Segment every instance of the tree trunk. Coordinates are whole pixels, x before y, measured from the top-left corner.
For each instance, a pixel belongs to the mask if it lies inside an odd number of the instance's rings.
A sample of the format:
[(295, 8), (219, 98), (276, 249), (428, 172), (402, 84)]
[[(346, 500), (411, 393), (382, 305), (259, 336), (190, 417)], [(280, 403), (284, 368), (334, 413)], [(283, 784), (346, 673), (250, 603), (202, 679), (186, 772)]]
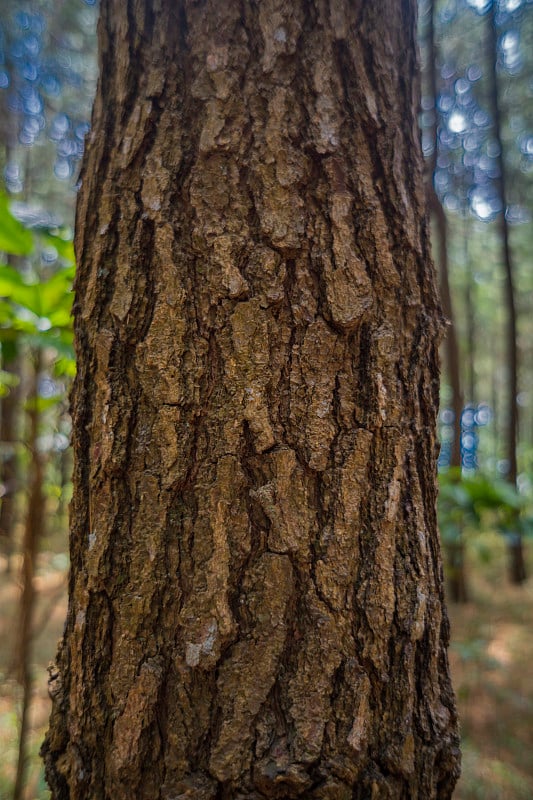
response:
[(496, 3), (492, 1), (489, 17), (490, 67), (490, 98), (494, 129), (493, 133), (498, 149), (497, 162), (500, 176), (496, 181), (502, 209), (498, 217), (502, 249), (502, 257), (504, 269), (507, 324), (508, 397), (507, 458), (509, 462), (508, 480), (515, 484), (517, 475), (516, 449), (518, 422), (518, 406), (517, 402), (518, 384), (517, 320), (514, 281), (514, 272), (509, 237), (509, 228), (506, 215), (507, 201), (507, 185), (499, 106), (499, 93), (497, 69), (498, 53), (498, 41), (496, 17), (497, 9)]
[(39, 451), (38, 440), (40, 421), (40, 413), (38, 407), (38, 393), (39, 379), (42, 367), (42, 352), (38, 349), (31, 357), (32, 366), (31, 385), (28, 398), (30, 405), (28, 412), (29, 427), (27, 441), (30, 458), (28, 469), (28, 500), (22, 545), (21, 594), (18, 624), (18, 643), (16, 655), (17, 676), (22, 689), (18, 751), (16, 776), (12, 798), (16, 800), (21, 800), (24, 796), (25, 779), (28, 755), (28, 741), (30, 730), (30, 710), (32, 690), (31, 645), (34, 610), (36, 600), (34, 581), (39, 545), (44, 535), (45, 501), (43, 487), (45, 466), (43, 454)]
[(454, 436), (450, 456), (450, 467), (461, 468), (461, 417), (463, 409), (463, 399), (461, 384), (459, 349), (449, 281), (448, 230), (446, 215), (435, 188), (434, 183), (439, 148), (438, 129), (438, 109), (437, 102), (439, 94), (437, 79), (437, 51), (435, 39), (435, 18), (436, 12), (435, 3), (431, 2), (428, 11), (428, 30), (427, 34), (429, 86), (434, 105), (432, 134), (433, 144), (432, 154), (429, 160), (427, 179), (428, 207), (436, 225), (437, 259), (441, 300), (444, 313), (448, 323), (444, 340), (444, 347), (446, 374), (449, 381), (452, 395), (452, 410), (454, 415), (453, 428)]
[(437, 256), (440, 290), (443, 310), (448, 322), (445, 338), (443, 343), (445, 356), (446, 374), (450, 383), (452, 399), (451, 405), (454, 417), (453, 427), (454, 435), (450, 457), (450, 467), (460, 469), (461, 465), (461, 420), (463, 408), (463, 396), (461, 388), (460, 365), (460, 358), (458, 340), (454, 317), (449, 279), (448, 258), (448, 228), (446, 215), (434, 188), (430, 186), (428, 190), (429, 194), (429, 208), (434, 217), (436, 229), (436, 239), (438, 243)]
[(457, 541), (447, 542), (445, 545), (449, 598), (453, 603), (462, 604), (468, 603), (469, 599), (469, 593), (466, 568), (465, 547), (464, 537), (462, 537)]
[(457, 722), (446, 657), (448, 633), (435, 514), (435, 411), (438, 401), (437, 339), (442, 327), (429, 255), (417, 118), (414, 3), (318, 2), (158, 2), (154, 5), (105, 0), (100, 24), (101, 74), (78, 208), (75, 321), (78, 373), (73, 391), (74, 493), (72, 508), (70, 601), (66, 630), (50, 683), (54, 711), (43, 751), (53, 799), (187, 798), (449, 798), (458, 774)]
[[(507, 480), (515, 486), (517, 477), (518, 391), (518, 358), (517, 315), (514, 282), (514, 270), (510, 244), (509, 227), (506, 214), (507, 206), (507, 179), (502, 137), (497, 67), (498, 59), (497, 4), (492, 0), (489, 16), (490, 76), (490, 86), (489, 93), (494, 126), (493, 135), (498, 147), (497, 162), (500, 174), (496, 182), (501, 202), (502, 209), (498, 217), (501, 238), (505, 283), (505, 306), (507, 315), (506, 350), (508, 365), (507, 436), (507, 444), (506, 448), (509, 467), (507, 474)], [(522, 536), (518, 533), (509, 549), (510, 579), (512, 583), (519, 584), (527, 580)]]
[[(18, 343), (15, 341), (2, 343), (2, 369), (14, 378), (15, 385), (10, 388), (9, 392), (0, 399), (0, 446), (1, 450), (0, 473), (0, 482), (3, 488), (0, 504), (0, 549), (6, 557), (6, 572), (11, 573), (16, 517), (16, 499), (19, 488), (18, 473), (19, 468), (17, 448), (19, 443), (18, 426), (19, 409), (21, 398), (20, 380), (21, 376), (21, 360), (18, 350)], [(13, 156), (17, 139), (13, 114), (8, 107), (5, 92), (0, 92), (0, 141), (3, 145), (4, 161), (2, 165), (2, 174)], [(18, 260), (16, 256), (7, 253), (7, 263), (17, 269)], [(6, 191), (3, 183), (2, 190)]]
[[(3, 489), (0, 505), (0, 545), (2, 553), (6, 556), (6, 572), (11, 572), (11, 559), (14, 549), (14, 537), (16, 518), (16, 498), (19, 487), (18, 482), (18, 458), (17, 449), (19, 444), (18, 425), (18, 416), (21, 394), (19, 385), (14, 385), (0, 401), (0, 444), (2, 451), (2, 458), (0, 464), (0, 477)], [(20, 358), (17, 352), (16, 345), (8, 346), (4, 345), (2, 369), (9, 373), (16, 379), (20, 379)], [(11, 358), (6, 358), (6, 349)]]
[[(449, 280), (448, 229), (446, 214), (434, 185), (434, 177), (436, 169), (439, 144), (438, 137), (438, 114), (437, 57), (434, 20), (436, 12), (435, 3), (431, 1), (428, 13), (428, 48), (429, 82), (434, 104), (433, 125), (433, 150), (427, 177), (428, 207), (434, 221), (436, 230), (438, 275), (442, 305), (448, 324), (443, 344), (446, 374), (451, 390), (453, 421), (453, 437), (450, 454), (450, 467), (456, 471), (459, 482), (462, 463), (461, 446), (463, 399), (461, 387), (460, 355)], [(444, 546), (446, 557), (449, 596), (453, 602), (467, 602), (468, 598), (464, 542), (446, 542)]]
[[(438, 243), (438, 258), (440, 286), (443, 310), (449, 322), (444, 343), (445, 362), (452, 392), (452, 408), (454, 417), (453, 430), (453, 439), (449, 467), (455, 470), (457, 483), (461, 478), (461, 423), (463, 400), (460, 385), (459, 350), (453, 314), (448, 272), (447, 222), (445, 212), (433, 186), (429, 186), (429, 207), (433, 214), (436, 225), (436, 236)], [(461, 535), (461, 541), (444, 542), (449, 597), (453, 603), (467, 603), (469, 598), (465, 553), (465, 545)]]
[(476, 287), (468, 245), (469, 235), (468, 208), (463, 209), (463, 246), (465, 277), (464, 307), (466, 318), (466, 351), (467, 371), (468, 403), (478, 406), (475, 365), (476, 361)]

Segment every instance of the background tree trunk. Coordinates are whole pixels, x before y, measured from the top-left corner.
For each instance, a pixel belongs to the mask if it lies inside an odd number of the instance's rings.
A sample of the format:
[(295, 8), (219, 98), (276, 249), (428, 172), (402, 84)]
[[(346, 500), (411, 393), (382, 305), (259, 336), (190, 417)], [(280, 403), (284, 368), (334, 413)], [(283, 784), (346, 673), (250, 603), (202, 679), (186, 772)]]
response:
[[(18, 411), (21, 399), (21, 389), (19, 383), (10, 388), (9, 392), (0, 399), (0, 481), (3, 491), (0, 501), (0, 550), (6, 557), (6, 572), (11, 573), (16, 517), (16, 499), (18, 488), (18, 457), (17, 448), (19, 444), (18, 419)], [(7, 167), (13, 155), (16, 146), (17, 138), (14, 122), (14, 117), (9, 111), (5, 92), (0, 92), (0, 145), (2, 145), (2, 172)], [(3, 342), (1, 350), (1, 361), (2, 369), (20, 382), (21, 374), (21, 360), (16, 341), (11, 343)], [(7, 253), (7, 263), (16, 268), (18, 259), (14, 256)]]
[(33, 684), (31, 662), (32, 631), (36, 593), (34, 583), (39, 546), (45, 532), (45, 498), (43, 489), (45, 468), (44, 457), (39, 450), (39, 442), (40, 412), (38, 407), (39, 391), (39, 380), (42, 368), (42, 350), (36, 350), (31, 356), (32, 367), (28, 397), (29, 407), (27, 412), (28, 424), (27, 444), (30, 456), (27, 485), (28, 491), (28, 500), (22, 545), (21, 592), (18, 625), (18, 643), (16, 655), (16, 674), (22, 690), (20, 717), (19, 740), (16, 776), (12, 798), (16, 800), (21, 800), (24, 796), (25, 779), (28, 755), (28, 740), (30, 732), (30, 709)]
[(475, 368), (477, 352), (477, 322), (476, 318), (477, 312), (476, 284), (473, 266), (469, 251), (469, 209), (465, 206), (462, 211), (463, 223), (462, 241), (463, 261), (465, 272), (464, 305), (466, 332), (465, 342), (466, 378), (465, 382), (467, 399), (467, 403), (478, 406), (478, 394)]
[[(11, 573), (16, 517), (16, 499), (19, 488), (18, 481), (18, 450), (20, 438), (18, 429), (19, 415), (19, 409), (21, 397), (20, 385), (10, 387), (9, 393), (0, 399), (0, 445), (1, 449), (0, 476), (3, 492), (0, 502), (0, 547), (2, 552), (6, 557), (6, 571)], [(7, 348), (4, 344), (2, 355), (2, 369), (20, 381), (21, 361), (15, 345)], [(6, 358), (6, 349), (11, 358)]]
[(460, 354), (456, 327), (454, 317), (449, 277), (448, 240), (448, 226), (445, 212), (433, 186), (429, 186), (428, 191), (428, 205), (435, 221), (437, 248), (436, 258), (439, 269), (439, 279), (442, 307), (448, 323), (443, 344), (446, 370), (446, 374), (451, 390), (451, 407), (454, 416), (453, 427), (454, 436), (450, 456), (450, 467), (461, 469), (461, 419), (464, 405), (463, 394), (461, 388)]
[[(488, 17), (490, 78), (489, 95), (493, 120), (493, 135), (498, 148), (497, 160), (499, 175), (496, 182), (501, 204), (501, 211), (498, 216), (502, 249), (505, 283), (505, 304), (507, 316), (506, 343), (508, 392), (507, 401), (507, 430), (506, 453), (509, 466), (507, 476), (509, 482), (516, 485), (518, 471), (517, 464), (518, 406), (518, 364), (519, 360), (517, 330), (516, 294), (514, 284), (514, 270), (510, 242), (510, 233), (507, 218), (507, 180), (500, 112), (498, 76), (498, 54), (497, 1), (493, 0)], [(509, 572), (511, 582), (517, 584), (524, 583), (527, 577), (522, 535), (518, 531), (510, 537), (509, 550)]]
[[(428, 32), (429, 84), (434, 105), (433, 116), (433, 150), (427, 178), (428, 207), (435, 224), (437, 247), (436, 257), (442, 306), (448, 324), (443, 344), (445, 369), (451, 392), (451, 409), (453, 413), (453, 438), (450, 453), (450, 467), (456, 471), (458, 481), (462, 464), (461, 450), (462, 416), (464, 401), (461, 385), (460, 354), (449, 279), (448, 230), (446, 214), (435, 187), (434, 182), (439, 148), (438, 129), (439, 115), (438, 111), (437, 50), (435, 39), (435, 3), (431, 1), (428, 11)], [(453, 602), (464, 603), (468, 601), (468, 585), (466, 572), (464, 540), (445, 543), (446, 561), (449, 596)]]
[(414, 2), (201, 2), (129, 3), (104, 0), (100, 26), (101, 74), (78, 209), (75, 326), (79, 370), (73, 394), (75, 485), (72, 509), (70, 601), (66, 630), (49, 686), (55, 702), (44, 752), (53, 798), (196, 798), (449, 798), (458, 774), (457, 722), (447, 663), (448, 631), (435, 514), (435, 412), (438, 402), (437, 338), (442, 329), (429, 253), (417, 118)]
[(464, 402), (461, 384), (461, 377), (459, 347), (449, 280), (448, 231), (446, 215), (434, 185), (434, 180), (439, 149), (439, 140), (438, 136), (439, 124), (438, 100), (439, 92), (437, 74), (437, 45), (435, 39), (435, 20), (436, 10), (434, 2), (430, 2), (428, 10), (428, 67), (429, 87), (433, 101), (433, 125), (432, 129), (433, 149), (429, 164), (427, 185), (429, 210), (434, 219), (436, 230), (438, 272), (442, 307), (448, 323), (443, 343), (445, 368), (452, 395), (451, 406), (454, 415), (453, 426), (454, 436), (450, 456), (450, 467), (461, 468), (461, 419)]

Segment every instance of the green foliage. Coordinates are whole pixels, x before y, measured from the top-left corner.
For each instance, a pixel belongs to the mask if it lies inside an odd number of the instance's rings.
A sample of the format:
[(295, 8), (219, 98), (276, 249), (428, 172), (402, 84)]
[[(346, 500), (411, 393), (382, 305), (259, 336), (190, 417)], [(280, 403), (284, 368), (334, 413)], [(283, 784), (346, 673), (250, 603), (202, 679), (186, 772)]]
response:
[(440, 489), (439, 493), (438, 512), (440, 530), (443, 540), (448, 543), (458, 542), (461, 538), (465, 528), (478, 526), (480, 522), (480, 517), (468, 488), (461, 479), (459, 470), (451, 469), (439, 476)]
[(35, 330), (39, 332), (54, 327), (66, 327), (70, 328), (71, 286), (73, 275), (73, 267), (69, 266), (62, 269), (47, 280), (36, 280), (29, 282), (25, 281), (19, 272), (11, 267), (5, 265), (0, 267), (0, 295), (9, 300), (16, 307), (30, 313), (33, 317), (22, 316), (19, 321), (23, 323), (22, 330)]
[(19, 384), (20, 380), (19, 376), (7, 371), (0, 369), (0, 397), (2, 397), (9, 393), (10, 389), (15, 387)]
[[(72, 376), (75, 371), (71, 315), (72, 299), (71, 287), (75, 268), (72, 241), (66, 238), (63, 231), (44, 227), (27, 229), (10, 212), (5, 194), (0, 193), (0, 250), (11, 256), (21, 256), (46, 251), (51, 252), (58, 266), (52, 275), (44, 277), (35, 271), (23, 272), (0, 260), (0, 342), (5, 359), (17, 351), (19, 343), (25, 342), (32, 348), (54, 348), (57, 353), (53, 371), (56, 376)], [(5, 394), (12, 384), (5, 373), (0, 373), (0, 393)]]
[(0, 251), (14, 255), (23, 256), (28, 255), (32, 252), (34, 244), (31, 232), (11, 214), (8, 204), (8, 199), (5, 193), (0, 192)]
[(36, 411), (40, 414), (53, 407), (62, 399), (62, 395), (56, 395), (49, 397), (40, 397), (42, 396), (28, 398), (24, 405), (25, 410), (32, 411)]
[(479, 472), (469, 476), (462, 476), (460, 470), (450, 469), (439, 475), (440, 487), (438, 509), (440, 530), (443, 540), (448, 543), (458, 542), (463, 534), (470, 530), (480, 531), (484, 527), (491, 527), (506, 536), (531, 533), (533, 529), (533, 518), (527, 514), (529, 499), (520, 493), (508, 482), (496, 477)]

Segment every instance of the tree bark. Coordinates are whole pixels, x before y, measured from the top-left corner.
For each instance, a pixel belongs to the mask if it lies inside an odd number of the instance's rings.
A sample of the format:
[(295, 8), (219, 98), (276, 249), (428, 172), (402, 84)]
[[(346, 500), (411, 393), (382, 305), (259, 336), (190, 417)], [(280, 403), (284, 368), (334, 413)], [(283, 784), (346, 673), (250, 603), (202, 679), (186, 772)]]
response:
[(448, 632), (435, 513), (435, 411), (438, 401), (437, 339), (443, 327), (430, 262), (417, 119), (414, 3), (322, 1), (128, 3), (104, 0), (100, 25), (101, 74), (78, 208), (75, 321), (78, 373), (73, 391), (74, 497), (72, 505), (70, 603), (65, 633), (50, 683), (54, 709), (43, 751), (53, 798), (229, 799), (292, 798), (450, 798), (458, 774), (457, 719), (447, 666)]

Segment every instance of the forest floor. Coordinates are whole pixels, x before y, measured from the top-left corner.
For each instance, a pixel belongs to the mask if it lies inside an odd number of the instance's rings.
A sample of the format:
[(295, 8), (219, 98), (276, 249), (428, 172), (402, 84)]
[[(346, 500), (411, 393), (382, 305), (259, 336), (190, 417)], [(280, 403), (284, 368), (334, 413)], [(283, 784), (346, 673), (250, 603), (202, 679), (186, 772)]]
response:
[(463, 760), (462, 775), (454, 796), (458, 800), (531, 800), (533, 793), (533, 547), (528, 541), (529, 580), (522, 587), (510, 586), (507, 579), (504, 546), (500, 536), (481, 535), (471, 543), (468, 574), (471, 591), (471, 602), (463, 605), (449, 605), (452, 636), (450, 655), (453, 682), (457, 695), (461, 723)]
[[(533, 577), (522, 587), (509, 587), (505, 573), (505, 556), (501, 540), (485, 536), (471, 543), (469, 558), (469, 577), (472, 599), (468, 604), (449, 607), (452, 629), (450, 656), (462, 727), (463, 773), (454, 796), (458, 800), (532, 800), (533, 789)], [(40, 555), (36, 583), (39, 594), (33, 649), (35, 684), (31, 716), (30, 760), (25, 800), (44, 800), (48, 797), (38, 753), (46, 729), (49, 710), (46, 667), (53, 658), (62, 629), (66, 610), (66, 557), (60, 553), (45, 552)], [(19, 691), (12, 670), (13, 644), (19, 588), (16, 580), (5, 574), (4, 565), (0, 563), (0, 754), (0, 799), (7, 800), (11, 797), (17, 752), (17, 714)], [(529, 573), (533, 574), (533, 548), (530, 543)]]

